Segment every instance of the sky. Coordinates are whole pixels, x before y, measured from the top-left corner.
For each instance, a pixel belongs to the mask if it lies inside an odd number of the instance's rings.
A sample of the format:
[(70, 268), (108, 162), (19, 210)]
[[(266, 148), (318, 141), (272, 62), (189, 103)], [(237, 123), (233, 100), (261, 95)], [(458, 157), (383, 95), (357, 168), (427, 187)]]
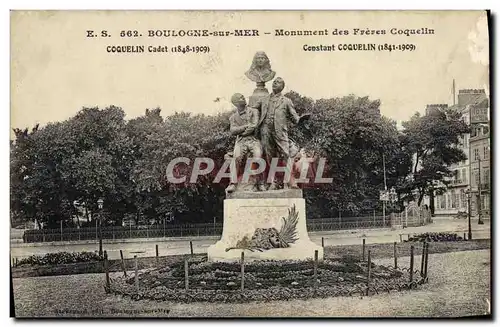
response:
[[(424, 112), (427, 103), (452, 103), (452, 82), (455, 78), (456, 89), (485, 88), (489, 94), (488, 35), (485, 12), (469, 12), (326, 12), (146, 12), (14, 12), (11, 17), (11, 128), (22, 128), (64, 120), (71, 117), (84, 107), (116, 105), (123, 108), (128, 119), (143, 115), (146, 108), (161, 107), (163, 116), (178, 111), (211, 114), (232, 109), (229, 99), (233, 93), (252, 94), (256, 84), (245, 77), (255, 51), (265, 51), (270, 58), (272, 69), (286, 81), (285, 92), (291, 90), (315, 99), (350, 95), (367, 96), (381, 101), (381, 113), (399, 122), (406, 120), (417, 111)], [(247, 28), (272, 33), (254, 38), (221, 37), (205, 38), (119, 38), (121, 30), (137, 30), (145, 36), (148, 30), (185, 29), (234, 30)], [(382, 36), (310, 36), (274, 37), (274, 30), (280, 28), (287, 30), (341, 29), (351, 31), (355, 29), (413, 29), (421, 27), (434, 28), (435, 35), (401, 36), (386, 35)], [(165, 45), (170, 47), (179, 45), (210, 46), (209, 54), (175, 54), (171, 53), (113, 54), (105, 52), (108, 45)], [(304, 45), (335, 45), (348, 43), (415, 44), (417, 50), (410, 52), (351, 51), (313, 52), (302, 51)], [(106, 38), (86, 38), (87, 30), (106, 30), (113, 36)], [(266, 86), (271, 90), (271, 81)]]

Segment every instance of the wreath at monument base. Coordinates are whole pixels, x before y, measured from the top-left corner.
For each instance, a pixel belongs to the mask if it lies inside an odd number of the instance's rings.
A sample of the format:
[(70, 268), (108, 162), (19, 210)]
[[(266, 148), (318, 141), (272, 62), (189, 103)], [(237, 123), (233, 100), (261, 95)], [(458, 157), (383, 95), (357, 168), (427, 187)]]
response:
[(288, 218), (282, 217), (283, 223), (279, 232), (276, 228), (257, 228), (251, 238), (245, 237), (238, 241), (234, 247), (227, 248), (225, 252), (235, 249), (243, 249), (253, 251), (258, 251), (263, 252), (263, 251), (275, 248), (287, 248), (298, 240), (296, 227), (299, 217), (295, 205), (288, 210)]

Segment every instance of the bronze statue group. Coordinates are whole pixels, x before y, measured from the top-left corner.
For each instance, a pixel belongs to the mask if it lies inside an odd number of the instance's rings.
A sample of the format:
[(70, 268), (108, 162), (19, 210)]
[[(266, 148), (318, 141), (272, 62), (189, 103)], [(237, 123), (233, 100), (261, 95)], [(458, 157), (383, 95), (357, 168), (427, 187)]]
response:
[[(298, 115), (291, 100), (282, 94), (286, 82), (280, 77), (275, 78), (272, 84), (272, 91), (270, 95), (265, 88), (265, 83), (274, 78), (275, 72), (271, 70), (269, 59), (264, 52), (257, 52), (254, 57), (251, 68), (245, 74), (248, 78), (257, 83), (257, 88), (251, 97), (248, 106), (244, 96), (238, 92), (231, 97), (232, 104), (236, 107), (236, 111), (230, 118), (230, 131), (236, 138), (234, 149), (231, 155), (234, 160), (239, 176), (245, 175), (244, 170), (256, 170), (256, 166), (260, 162), (264, 163), (264, 172), (255, 175), (251, 174), (252, 179), (248, 181), (252, 191), (277, 190), (282, 183), (283, 189), (298, 188), (297, 183), (294, 177), (295, 163), (300, 159), (301, 153), (298, 146), (288, 136), (289, 125), (295, 125), (309, 117), (307, 114), (302, 116)], [(281, 165), (286, 176), (278, 182), (273, 169)], [(230, 194), (238, 189), (238, 181), (232, 181), (226, 190)], [(250, 158), (252, 162), (250, 166), (246, 164)]]

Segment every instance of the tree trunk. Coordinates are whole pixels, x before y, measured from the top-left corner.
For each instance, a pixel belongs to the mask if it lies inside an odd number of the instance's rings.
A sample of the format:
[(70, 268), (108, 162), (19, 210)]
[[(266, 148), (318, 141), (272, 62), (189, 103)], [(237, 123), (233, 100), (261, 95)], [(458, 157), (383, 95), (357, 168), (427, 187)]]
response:
[(423, 190), (420, 190), (419, 193), (419, 198), (417, 204), (420, 207), (424, 197), (425, 193)]
[(418, 151), (416, 154), (415, 163), (413, 171), (414, 174), (418, 173), (417, 172), (419, 160), (419, 156)]
[(85, 214), (87, 221), (88, 224), (90, 222), (89, 217), (89, 215), (88, 210), (86, 204), (85, 207)]
[(39, 219), (36, 219), (36, 222), (38, 226), (38, 229), (41, 230), (42, 228), (41, 224)]
[(434, 191), (432, 188), (429, 193), (430, 203), (429, 202), (430, 213), (432, 217), (434, 217), (434, 213), (435, 209), (434, 204)]

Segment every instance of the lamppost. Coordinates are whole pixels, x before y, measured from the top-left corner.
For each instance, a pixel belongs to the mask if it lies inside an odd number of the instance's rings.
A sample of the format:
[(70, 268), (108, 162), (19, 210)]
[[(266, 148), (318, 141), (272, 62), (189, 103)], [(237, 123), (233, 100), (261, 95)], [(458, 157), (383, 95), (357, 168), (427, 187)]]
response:
[(80, 228), (79, 217), (78, 207), (79, 203), (77, 200), (74, 200), (73, 203), (73, 205), (76, 211), (77, 225), (78, 230)]
[(391, 187), (390, 191), (389, 192), (389, 201), (391, 205), (390, 221), (391, 227), (394, 222), (394, 217), (395, 203), (397, 200), (397, 193), (394, 187)]
[(102, 211), (104, 200), (101, 198), (99, 198), (97, 202), (99, 211), (99, 256), (101, 256), (103, 255), (102, 242)]
[(477, 201), (478, 219), (478, 224), (484, 224), (484, 222), (482, 220), (481, 209), (482, 211), (482, 200), (481, 195), (482, 191), (482, 187), (481, 182), (482, 184), (481, 175), (481, 159), (479, 154), (478, 157), (478, 197)]
[(397, 201), (397, 193), (394, 187), (391, 187), (389, 195), (390, 202), (393, 204), (394, 203)]
[(472, 194), (470, 189), (468, 189), (464, 191), (462, 189), (462, 193), (463, 192), (466, 194), (468, 202), (468, 239), (470, 240), (472, 239), (471, 222), (471, 200)]

